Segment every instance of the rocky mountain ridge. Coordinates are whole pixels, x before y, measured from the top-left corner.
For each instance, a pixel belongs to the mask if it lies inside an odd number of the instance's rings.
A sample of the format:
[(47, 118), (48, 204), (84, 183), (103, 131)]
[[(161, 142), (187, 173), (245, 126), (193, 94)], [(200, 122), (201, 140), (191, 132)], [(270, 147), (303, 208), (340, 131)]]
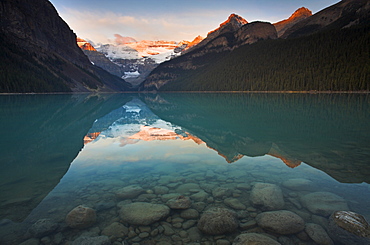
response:
[(188, 53), (196, 49), (198, 49), (207, 46), (210, 42), (214, 41), (214, 43), (210, 45), (212, 46), (218, 46), (218, 44), (223, 43), (225, 42), (225, 38), (223, 38), (219, 40), (214, 40), (222, 35), (223, 35), (234, 32), (238, 30), (244, 25), (248, 23), (248, 21), (238, 15), (233, 13), (229, 16), (227, 20), (222, 23), (221, 23), (219, 27), (212, 31), (208, 32), (207, 37), (200, 42), (196, 45), (182, 53), (184, 54)]
[(305, 19), (297, 23), (287, 30), (282, 36), (282, 38), (290, 38), (304, 36), (320, 31), (325, 30), (347, 28), (356, 25), (365, 24), (369, 24), (370, 6), (370, 0), (342, 0), (336, 4), (332, 5)]
[[(218, 53), (227, 51), (231, 51), (243, 45), (255, 43), (260, 40), (273, 39), (277, 39), (277, 33), (275, 27), (270, 23), (257, 21), (255, 22), (249, 23), (241, 17), (235, 14), (231, 14), (226, 21), (221, 24), (218, 28), (213, 31), (209, 32), (206, 38), (196, 45), (185, 51), (181, 57), (179, 57), (182, 61), (172, 65), (171, 62), (162, 63), (162, 68), (170, 70), (171, 69), (194, 70), (205, 65), (205, 63), (194, 62), (194, 59), (213, 53)], [(145, 80), (145, 82), (140, 85), (139, 90), (157, 90), (167, 83), (177, 78), (176, 75), (168, 74), (152, 74)], [(185, 56), (187, 58), (181, 58)]]
[(77, 44), (82, 50), (95, 51), (97, 50), (90, 44), (90, 43), (83, 39), (77, 37)]
[(77, 43), (84, 53), (89, 59), (92, 64), (101, 68), (116, 76), (121, 77), (125, 74), (125, 72), (124, 68), (114, 63), (110, 60), (102, 53), (98, 51), (88, 42), (83, 39), (79, 38), (77, 38)]
[(306, 18), (312, 16), (312, 12), (308, 9), (304, 7), (302, 7), (298, 9), (287, 19), (283, 20), (276, 23), (274, 23), (274, 25), (277, 31), (278, 35), (278, 37), (281, 37), (285, 32), (287, 30), (294, 25)]

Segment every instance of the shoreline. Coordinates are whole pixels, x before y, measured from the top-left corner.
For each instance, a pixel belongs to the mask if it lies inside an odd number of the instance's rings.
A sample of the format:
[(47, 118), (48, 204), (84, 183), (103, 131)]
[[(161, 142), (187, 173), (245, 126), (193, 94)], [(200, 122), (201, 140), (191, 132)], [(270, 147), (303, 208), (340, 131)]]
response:
[(25, 93), (0, 93), (0, 97), (2, 95), (42, 95), (40, 94), (47, 95), (64, 95), (68, 94), (72, 95), (77, 94), (128, 94), (141, 93), (145, 94), (146, 93), (150, 94), (156, 93), (160, 94), (161, 93), (235, 93), (256, 94), (260, 93), (275, 94), (370, 94), (370, 91), (122, 91), (116, 92), (52, 92), (48, 93), (44, 92), (40, 93), (29, 92)]

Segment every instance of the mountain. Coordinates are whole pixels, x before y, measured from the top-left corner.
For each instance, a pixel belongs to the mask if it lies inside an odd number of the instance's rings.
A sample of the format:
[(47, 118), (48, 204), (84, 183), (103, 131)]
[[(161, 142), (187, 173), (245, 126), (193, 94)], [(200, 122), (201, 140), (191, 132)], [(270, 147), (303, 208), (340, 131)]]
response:
[(244, 25), (248, 23), (245, 19), (235, 14), (231, 14), (228, 18), (227, 20), (220, 24), (220, 26), (214, 30), (209, 32), (207, 35), (208, 36), (195, 46), (194, 46), (183, 53), (188, 53), (196, 49), (204, 48), (204, 47), (208, 46), (208, 48), (211, 48), (215, 46), (228, 46), (227, 34), (235, 32)]
[(132, 86), (123, 80), (109, 73), (102, 69), (92, 65), (76, 44), (76, 36), (66, 23), (61, 19), (52, 4), (46, 0), (25, 0), (21, 1), (5, 0), (0, 1), (0, 48), (2, 51), (0, 54), (1, 63), (0, 68), (0, 92), (76, 92), (99, 91), (122, 91), (129, 90)]
[(77, 40), (77, 45), (83, 50), (93, 51), (97, 51), (96, 50), (90, 43), (83, 39), (77, 37), (76, 42)]
[[(278, 25), (262, 22), (256, 22), (245, 24), (235, 31), (231, 31), (233, 27), (217, 30), (222, 33), (218, 36), (209, 35), (203, 41), (188, 51), (183, 55), (163, 63), (155, 69), (139, 87), (139, 90), (148, 91), (156, 90), (163, 91), (324, 91), (370, 91), (370, 41), (369, 0), (346, 0), (325, 9), (307, 18), (299, 17), (300, 21), (288, 28), (289, 21), (282, 22)], [(308, 10), (300, 9), (291, 19), (294, 23), (294, 16), (304, 16), (308, 14)], [(282, 36), (277, 40), (276, 25), (281, 35), (284, 25), (288, 27)], [(330, 17), (333, 13), (337, 13), (336, 18)], [(327, 23), (320, 25), (316, 23)]]
[(121, 77), (125, 75), (125, 71), (123, 67), (119, 65), (114, 63), (106, 57), (103, 53), (99, 52), (88, 42), (80, 38), (77, 38), (77, 42), (78, 46), (82, 49), (83, 53), (87, 56), (92, 64), (101, 68), (116, 76)]
[[(202, 69), (206, 67), (216, 60), (215, 57), (222, 56), (224, 52), (229, 52), (241, 46), (254, 43), (261, 40), (272, 39), (277, 39), (277, 33), (275, 27), (270, 23), (257, 21), (255, 22), (249, 23), (241, 17), (235, 14), (231, 14), (227, 20), (220, 25), (220, 27), (208, 33), (207, 37), (198, 44), (185, 51), (184, 54), (168, 62), (164, 62), (156, 69), (150, 75), (139, 87), (140, 90), (156, 90), (160, 89), (169, 82), (175, 81), (178, 79), (187, 79), (191, 73), (198, 69)], [(175, 88), (171, 88), (171, 90), (178, 90)]]
[(181, 52), (181, 54), (184, 54), (186, 50), (187, 50), (200, 43), (204, 38), (201, 36), (199, 35), (193, 39), (194, 40), (190, 42), (188, 41), (182, 41), (181, 40), (180, 45), (177, 49), (173, 50), (177, 53)]
[[(183, 41), (179, 43), (174, 41), (165, 41), (161, 40), (157, 41), (145, 40), (141, 41), (137, 41), (133, 38), (129, 37), (124, 37), (120, 35), (116, 34), (115, 44), (102, 44), (96, 47), (97, 52), (85, 52), (85, 53), (95, 65), (101, 67), (111, 73), (124, 78), (128, 82), (135, 86), (141, 83), (158, 64), (170, 59), (181, 54), (181, 51), (188, 47), (197, 43), (197, 38), (192, 42)], [(115, 65), (108, 65), (107, 59)], [(84, 51), (87, 48), (80, 46)], [(102, 55), (107, 58), (103, 59)]]
[(285, 32), (288, 29), (299, 22), (307, 18), (308, 17), (312, 16), (312, 12), (308, 9), (304, 7), (300, 7), (302, 8), (297, 9), (289, 18), (278, 22), (274, 24), (278, 34), (278, 37), (281, 37)]
[(163, 62), (171, 59), (182, 54), (187, 50), (200, 43), (203, 39), (201, 36), (197, 36), (192, 42), (184, 40), (180, 42), (170, 41), (152, 41), (148, 40), (138, 41), (131, 37), (126, 37), (116, 34), (115, 44), (102, 44), (95, 49), (91, 44), (81, 39), (77, 42), (79, 46), (94, 64), (104, 69), (112, 74), (122, 77), (134, 86), (138, 86), (142, 82), (143, 82), (153, 69)]
[(287, 30), (282, 37), (287, 38), (298, 37), (308, 35), (320, 31), (325, 30), (347, 28), (355, 25), (370, 24), (369, 18), (370, 0), (343, 0), (338, 3), (328, 7), (312, 16), (301, 21)]

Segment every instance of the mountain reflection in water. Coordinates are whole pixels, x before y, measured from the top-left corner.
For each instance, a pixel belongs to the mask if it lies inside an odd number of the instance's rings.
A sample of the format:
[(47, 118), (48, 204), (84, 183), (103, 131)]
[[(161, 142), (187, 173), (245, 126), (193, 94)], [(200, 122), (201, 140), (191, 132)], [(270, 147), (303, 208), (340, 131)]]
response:
[[(234, 210), (240, 215), (251, 214), (240, 220), (246, 222), (259, 212), (258, 208), (250, 206), (251, 187), (257, 182), (273, 183), (280, 186), (284, 193), (285, 208), (299, 214), (308, 222), (324, 224), (327, 220), (306, 210), (300, 203), (301, 197), (310, 192), (306, 189), (284, 186), (285, 180), (301, 180), (312, 183), (312, 192), (328, 191), (345, 198), (350, 209), (369, 218), (370, 214), (367, 204), (370, 200), (364, 193), (369, 192), (370, 174), (370, 97), (363, 94), (200, 94), (159, 94), (75, 96), (67, 95), (0, 97), (0, 108), (3, 116), (2, 125), (0, 188), (0, 243), (12, 241), (16, 244), (28, 238), (21, 235), (38, 220), (47, 218), (59, 224), (59, 228), (48, 236), (55, 242), (62, 233), (64, 241), (74, 242), (79, 236), (89, 234), (93, 236), (102, 235), (107, 227), (118, 221), (139, 233), (135, 227), (122, 222), (119, 217), (120, 207), (131, 202), (146, 202), (166, 204), (165, 196), (178, 194), (190, 196), (199, 215), (209, 206), (226, 205), (225, 200), (231, 197), (238, 200), (247, 211)], [(64, 219), (70, 210), (82, 204), (95, 208), (98, 218), (96, 225), (90, 229), (80, 231), (66, 227)], [(139, 186), (141, 190), (140, 195), (123, 200), (118, 196), (121, 189), (132, 185)], [(217, 187), (229, 189), (229, 196), (217, 196), (213, 192)], [(134, 237), (120, 238), (129, 244), (148, 239)], [(171, 217), (160, 225), (180, 218), (180, 212), (172, 210)], [(172, 241), (170, 236), (152, 235), (154, 240)], [(229, 234), (225, 238), (232, 242), (237, 234)], [(159, 224), (154, 223), (152, 227), (138, 227), (154, 230)], [(173, 226), (177, 233), (182, 229)]]
[(327, 173), (340, 182), (351, 183), (370, 182), (370, 147), (368, 143), (370, 139), (370, 117), (369, 96), (352, 94), (347, 95), (329, 94), (209, 94), (161, 94), (144, 96), (144, 100), (154, 113), (163, 119), (184, 128), (197, 137), (206, 142), (208, 146), (216, 150), (230, 162), (240, 159), (240, 155), (251, 156), (260, 156), (268, 154), (280, 158), (290, 167), (296, 167), (300, 162), (304, 162)]

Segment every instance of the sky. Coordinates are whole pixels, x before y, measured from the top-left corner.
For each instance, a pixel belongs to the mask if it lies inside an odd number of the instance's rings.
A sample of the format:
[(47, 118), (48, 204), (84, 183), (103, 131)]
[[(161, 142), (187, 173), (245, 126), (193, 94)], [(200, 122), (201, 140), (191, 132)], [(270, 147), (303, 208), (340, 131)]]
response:
[(132, 37), (138, 41), (143, 40), (155, 40), (178, 41), (184, 40), (191, 41), (198, 35), (205, 37), (209, 31), (216, 29), (220, 24), (227, 19), (230, 14), (235, 13), (246, 19), (248, 22), (257, 21), (266, 21), (274, 23), (287, 18), (297, 9), (301, 7), (305, 7), (311, 10), (313, 14), (339, 1), (333, 0), (223, 0), (128, 0), (50, 0), (57, 10), (59, 14), (75, 33), (79, 37), (92, 42), (96, 45), (100, 43), (115, 43), (116, 36)]

